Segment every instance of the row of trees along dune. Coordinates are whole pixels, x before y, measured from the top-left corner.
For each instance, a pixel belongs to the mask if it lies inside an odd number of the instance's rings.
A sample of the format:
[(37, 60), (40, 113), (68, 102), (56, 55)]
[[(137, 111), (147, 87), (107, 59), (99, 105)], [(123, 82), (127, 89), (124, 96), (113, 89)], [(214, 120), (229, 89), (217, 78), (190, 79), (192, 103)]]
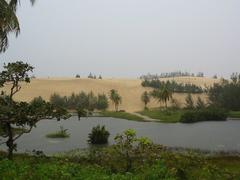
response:
[(157, 74), (153, 74), (147, 73), (149, 74), (140, 76), (140, 79), (155, 80), (160, 78), (164, 78), (179, 77), (204, 77), (204, 73), (202, 72), (198, 72), (197, 74), (186, 72), (179, 71), (176, 71), (172, 72)]
[(109, 105), (107, 96), (104, 94), (98, 94), (96, 97), (92, 91), (88, 93), (86, 93), (82, 91), (83, 92), (81, 92), (77, 94), (73, 93), (69, 96), (62, 96), (56, 93), (55, 93), (50, 96), (50, 102), (59, 106), (63, 106), (64, 108), (71, 109), (75, 109), (79, 108), (89, 110), (87, 111), (92, 111), (95, 109), (101, 110), (105, 110), (107, 109)]
[(149, 79), (144, 79), (142, 82), (142, 86), (144, 87), (159, 88), (165, 88), (165, 87), (171, 91), (177, 93), (203, 93), (204, 91), (204, 89), (202, 87), (194, 85), (195, 84), (185, 83), (178, 83), (175, 81), (174, 80), (170, 81), (169, 80), (165, 81), (160, 81), (159, 79), (155, 79), (147, 80)]
[[(92, 91), (88, 93), (86, 93), (82, 91), (83, 92), (81, 92), (77, 94), (73, 93), (69, 96), (62, 96), (56, 93), (52, 94), (50, 97), (50, 102), (55, 105), (64, 107), (64, 108), (68, 109), (72, 109), (72, 110), (76, 109), (80, 111), (85, 110), (86, 110), (90, 112), (96, 110), (94, 109), (101, 110), (106, 110), (109, 106), (108, 97), (104, 94), (98, 94), (96, 97)], [(109, 93), (109, 97), (112, 102), (114, 105), (116, 111), (118, 111), (118, 108), (122, 101), (122, 98), (117, 91), (118, 90), (112, 89)]]

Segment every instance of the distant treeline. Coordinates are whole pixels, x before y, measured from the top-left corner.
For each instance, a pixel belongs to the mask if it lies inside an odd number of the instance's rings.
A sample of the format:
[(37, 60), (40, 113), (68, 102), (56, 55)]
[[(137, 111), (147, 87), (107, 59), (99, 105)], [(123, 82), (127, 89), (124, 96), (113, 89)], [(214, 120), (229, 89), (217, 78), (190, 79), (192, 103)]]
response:
[(161, 88), (165, 87), (172, 92), (179, 93), (203, 93), (204, 91), (202, 87), (197, 86), (193, 84), (191, 84), (185, 83), (187, 84), (181, 83), (177, 83), (177, 82), (173, 80), (174, 81), (161, 81), (158, 79), (152, 80), (148, 80), (146, 79), (142, 81), (142, 86), (144, 87)]
[(82, 91), (83, 92), (81, 92), (77, 94), (73, 93), (69, 96), (62, 96), (56, 93), (50, 96), (50, 102), (55, 105), (68, 109), (85, 109), (89, 111), (94, 111), (95, 109), (99, 110), (103, 110), (107, 109), (109, 105), (107, 96), (104, 94), (98, 94), (96, 97), (93, 92), (87, 93), (86, 93)]
[(186, 72), (177, 71), (173, 72), (166, 73), (156, 74), (149, 74), (140, 76), (140, 80), (141, 79), (153, 80), (161, 78), (178, 77), (204, 77), (204, 73), (202, 72), (197, 73), (197, 74)]

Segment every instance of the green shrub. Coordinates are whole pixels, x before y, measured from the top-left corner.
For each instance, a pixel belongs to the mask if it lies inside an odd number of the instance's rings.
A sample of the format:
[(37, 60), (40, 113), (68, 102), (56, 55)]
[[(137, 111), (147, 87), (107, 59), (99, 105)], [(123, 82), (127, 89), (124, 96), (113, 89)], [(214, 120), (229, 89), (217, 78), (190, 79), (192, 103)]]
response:
[(65, 96), (63, 97), (56, 93), (55, 93), (51, 95), (50, 98), (50, 103), (56, 106), (62, 107), (66, 107), (67, 98)]
[(202, 121), (223, 121), (227, 119), (227, 111), (223, 109), (217, 108), (205, 108), (207, 109), (190, 110), (186, 111), (181, 117), (180, 122), (187, 123), (197, 122)]
[(106, 110), (107, 109), (109, 105), (107, 96), (104, 94), (99, 94), (98, 97), (96, 107), (98, 110)]
[(64, 129), (63, 126), (60, 126), (60, 130), (54, 133), (47, 134), (46, 137), (51, 138), (68, 138), (70, 136), (67, 132), (67, 129)]
[(105, 126), (96, 125), (98, 126), (94, 127), (93, 127), (91, 132), (88, 137), (89, 137), (88, 142), (92, 144), (104, 144), (108, 143), (108, 138), (110, 134), (105, 128)]

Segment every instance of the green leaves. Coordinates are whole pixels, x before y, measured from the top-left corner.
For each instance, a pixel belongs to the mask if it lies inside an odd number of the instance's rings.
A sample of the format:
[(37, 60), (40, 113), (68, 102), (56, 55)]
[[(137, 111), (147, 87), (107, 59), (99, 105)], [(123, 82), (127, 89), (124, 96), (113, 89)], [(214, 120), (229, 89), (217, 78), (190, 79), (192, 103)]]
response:
[(117, 90), (113, 89), (111, 90), (110, 91), (110, 99), (114, 104), (115, 106), (115, 110), (118, 111), (118, 107), (122, 102), (122, 97), (118, 94)]
[[(0, 126), (4, 128), (5, 133), (4, 137), (8, 139), (6, 143), (9, 149), (8, 154), (9, 159), (11, 159), (13, 150), (16, 149), (16, 144), (13, 143), (25, 133), (31, 132), (32, 128), (35, 127), (37, 122), (44, 119), (50, 119), (57, 118), (57, 120), (70, 118), (70, 116), (66, 109), (62, 108), (63, 107), (56, 106), (45, 101), (40, 97), (33, 99), (30, 103), (26, 102), (18, 102), (13, 99), (14, 95), (21, 90), (21, 82), (30, 83), (29, 72), (33, 72), (33, 67), (30, 65), (21, 61), (17, 61), (12, 63), (4, 64), (4, 70), (0, 74), (0, 86), (4, 86), (9, 83), (10, 87), (10, 93), (3, 93), (0, 97)], [(14, 131), (13, 125), (25, 130), (15, 136)]]
[(91, 132), (88, 136), (89, 139), (88, 140), (89, 143), (94, 144), (106, 144), (108, 142), (108, 138), (110, 134), (106, 129), (105, 126), (96, 125), (98, 126), (94, 127), (93, 127)]
[(16, 17), (15, 11), (17, 3), (12, 0), (9, 4), (4, 0), (0, 0), (0, 53), (3, 52), (5, 52), (8, 47), (8, 34), (12, 32), (13, 34), (14, 32), (16, 36), (19, 34), (20, 30), (20, 28), (17, 16)]

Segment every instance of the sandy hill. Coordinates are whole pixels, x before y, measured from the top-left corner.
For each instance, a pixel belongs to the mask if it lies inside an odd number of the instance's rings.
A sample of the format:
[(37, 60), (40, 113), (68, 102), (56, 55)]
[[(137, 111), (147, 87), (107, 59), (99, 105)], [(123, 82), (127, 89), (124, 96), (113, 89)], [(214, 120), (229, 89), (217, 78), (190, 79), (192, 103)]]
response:
[[(30, 84), (23, 84), (21, 91), (16, 95), (16, 100), (22, 100), (29, 101), (33, 98), (41, 95), (44, 99), (48, 100), (51, 94), (55, 92), (61, 95), (69, 95), (73, 92), (77, 93), (81, 91), (89, 92), (92, 91), (97, 94), (98, 93), (104, 93), (108, 96), (111, 89), (116, 89), (122, 97), (122, 103), (120, 108), (129, 112), (133, 112), (135, 111), (142, 110), (144, 106), (141, 100), (141, 94), (146, 90), (150, 91), (150, 88), (145, 88), (141, 86), (141, 80), (137, 79), (101, 79), (103, 80), (95, 79), (56, 78), (49, 78), (43, 79), (33, 79)], [(176, 78), (164, 78), (164, 80), (169, 80), (173, 79), (178, 82), (187, 83), (192, 83), (201, 86), (209, 86), (218, 81), (214, 79), (194, 77), (178, 77)], [(184, 105), (184, 101), (186, 94), (174, 94), (173, 97), (182, 105)], [(149, 105), (149, 107), (156, 107), (160, 105), (153, 99)], [(202, 94), (200, 95), (194, 95), (194, 99), (200, 96), (204, 99), (206, 99), (206, 95)], [(110, 109), (114, 108), (110, 102)]]

